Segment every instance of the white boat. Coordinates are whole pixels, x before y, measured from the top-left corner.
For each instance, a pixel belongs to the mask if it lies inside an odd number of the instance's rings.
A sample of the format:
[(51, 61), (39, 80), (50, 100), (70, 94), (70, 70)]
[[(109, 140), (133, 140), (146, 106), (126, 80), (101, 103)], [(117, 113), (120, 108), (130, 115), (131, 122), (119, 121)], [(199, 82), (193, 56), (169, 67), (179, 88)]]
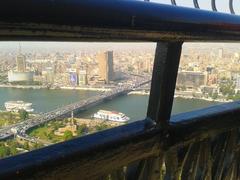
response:
[(16, 112), (18, 112), (20, 110), (24, 110), (28, 112), (32, 112), (35, 110), (32, 107), (32, 103), (30, 103), (22, 101), (6, 101), (8, 102), (4, 102), (6, 103), (4, 104), (7, 111)]
[(120, 112), (113, 111), (99, 110), (98, 112), (93, 114), (93, 118), (107, 120), (119, 122), (125, 122), (127, 121), (131, 119), (124, 114)]

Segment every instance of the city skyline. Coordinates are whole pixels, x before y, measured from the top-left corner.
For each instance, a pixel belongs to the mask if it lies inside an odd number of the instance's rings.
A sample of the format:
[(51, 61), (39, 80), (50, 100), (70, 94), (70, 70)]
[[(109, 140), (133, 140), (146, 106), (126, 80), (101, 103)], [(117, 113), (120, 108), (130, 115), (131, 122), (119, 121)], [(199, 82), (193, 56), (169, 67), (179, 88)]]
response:
[[(44, 53), (49, 53), (55, 51), (66, 52), (87, 51), (95, 52), (100, 51), (106, 51), (111, 50), (115, 51), (132, 50), (155, 50), (156, 44), (157, 43), (151, 42), (132, 43), (126, 42), (49, 42), (37, 41), (33, 42), (25, 41), (7, 41), (3, 42), (0, 42), (0, 49), (1, 49), (0, 53), (5, 52), (18, 53), (19, 43), (21, 44), (21, 51), (24, 53), (35, 53), (39, 52)], [(185, 48), (196, 47), (201, 47), (206, 49), (206, 45), (207, 46), (211, 48), (218, 48), (223, 47), (227, 49), (240, 49), (240, 45), (239, 43), (235, 43), (227, 42), (229, 43), (209, 42), (205, 42), (201, 43), (197, 42), (185, 42), (183, 45), (183, 49)]]
[[(3, 120), (2, 128), (0, 138), (4, 139), (13, 135), (14, 138), (9, 141), (2, 140), (6, 144), (0, 144), (0, 148), (13, 149), (16, 153), (20, 153), (32, 150), (36, 147), (41, 147), (99, 131), (108, 128), (114, 127), (122, 124), (114, 124), (108, 121), (95, 120), (93, 117), (105, 112), (101, 117), (106, 118), (106, 114), (110, 113), (115, 119), (120, 121), (126, 119), (132, 122), (140, 119), (145, 116), (144, 112), (138, 113), (139, 104), (143, 104), (145, 111), (150, 92), (150, 81), (151, 77), (155, 51), (153, 42), (150, 45), (141, 43), (139, 47), (132, 50), (129, 46), (117, 50), (119, 43), (114, 43), (114, 48), (111, 43), (105, 43), (106, 47), (99, 48), (103, 43), (94, 44), (96, 49), (92, 49), (86, 51), (79, 47), (87, 44), (85, 43), (81, 44), (75, 51), (67, 50), (61, 51), (55, 47), (47, 52), (34, 50), (37, 52), (27, 52), (24, 41), (22, 45), (23, 52), (19, 53), (17, 49), (11, 53), (1, 52), (2, 65), (0, 63), (0, 87), (6, 89), (0, 95), (4, 97), (2, 101), (4, 107), (0, 115), (10, 117)], [(182, 107), (186, 111), (190, 109), (194, 109), (194, 102), (199, 102), (198, 108), (209, 105), (225, 102), (229, 102), (240, 99), (240, 49), (233, 44), (213, 43), (207, 45), (202, 43), (188, 43), (183, 49), (180, 62), (175, 92), (175, 99), (180, 101), (178, 105), (179, 112), (183, 112)], [(20, 73), (24, 73), (33, 72), (33, 81), (29, 82), (29, 78), (21, 79), (14, 79), (14, 82), (7, 80), (7, 72)], [(114, 105), (110, 102), (110, 106), (104, 106), (109, 100), (121, 95), (126, 94), (123, 106), (121, 99)], [(84, 110), (83, 114), (86, 113), (80, 117), (75, 117), (73, 111)], [(21, 119), (23, 110), (27, 111), (30, 118)], [(59, 117), (70, 113), (72, 117), (61, 119)], [(113, 76), (113, 68), (115, 76), (119, 78), (115, 80), (108, 80)], [(13, 155), (15, 153), (4, 153), (1, 157)], [(181, 103), (195, 101), (191, 104), (186, 106)], [(61, 93), (60, 97), (53, 94), (56, 92)], [(136, 111), (131, 112), (132, 107), (137, 107)], [(64, 43), (63, 49), (70, 43)], [(89, 106), (94, 106), (92, 110), (88, 110)], [(15, 95), (16, 90), (22, 95)], [(148, 83), (140, 87), (140, 83)], [(17, 146), (10, 145), (13, 141)], [(18, 142), (25, 142), (25, 146)], [(14, 75), (19, 78), (19, 73)], [(8, 91), (14, 94), (8, 95)], [(51, 45), (54, 43), (43, 43)], [(116, 114), (121, 116), (116, 118)], [(120, 45), (126, 45), (124, 42)], [(135, 43), (131, 44), (133, 48)], [(146, 45), (149, 49), (145, 49)]]

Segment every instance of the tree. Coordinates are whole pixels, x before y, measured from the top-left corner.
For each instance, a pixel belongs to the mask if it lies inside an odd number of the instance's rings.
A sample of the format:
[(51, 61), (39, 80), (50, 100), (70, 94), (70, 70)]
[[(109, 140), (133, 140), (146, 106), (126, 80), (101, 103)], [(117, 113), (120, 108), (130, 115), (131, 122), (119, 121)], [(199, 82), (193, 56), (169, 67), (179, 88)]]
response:
[(227, 80), (226, 80), (222, 83), (220, 85), (220, 90), (224, 96), (231, 97), (235, 94), (235, 91), (234, 90), (236, 85), (229, 79)]
[(8, 116), (9, 114), (9, 120), (11, 120), (12, 122), (13, 116), (12, 112), (9, 112)]
[(8, 147), (6, 147), (3, 145), (4, 146), (0, 146), (0, 157), (2, 157), (2, 158), (10, 155), (10, 151)]
[(22, 109), (23, 110), (19, 110), (19, 115), (21, 120), (25, 120), (29, 117), (29, 113), (26, 111)]
[(106, 129), (110, 127), (106, 124), (104, 123), (103, 123), (99, 125), (98, 125), (95, 127), (97, 131), (105, 130)]
[(24, 149), (29, 150), (30, 149), (29, 144), (28, 142), (24, 142), (23, 147)]
[(64, 136), (64, 140), (68, 140), (73, 138), (73, 133), (71, 131), (67, 130), (64, 132), (64, 134), (63, 138)]
[(88, 128), (86, 124), (81, 124), (83, 125), (78, 126), (77, 133), (78, 135), (82, 135), (87, 133), (88, 132)]
[(38, 142), (39, 143), (34, 143), (32, 149), (38, 149), (44, 146), (43, 144)]
[(209, 95), (213, 98), (212, 99), (216, 100), (218, 97), (218, 93), (216, 92), (214, 92)]
[(8, 148), (10, 149), (10, 155), (16, 155), (18, 152), (16, 148), (17, 147), (12, 146)]

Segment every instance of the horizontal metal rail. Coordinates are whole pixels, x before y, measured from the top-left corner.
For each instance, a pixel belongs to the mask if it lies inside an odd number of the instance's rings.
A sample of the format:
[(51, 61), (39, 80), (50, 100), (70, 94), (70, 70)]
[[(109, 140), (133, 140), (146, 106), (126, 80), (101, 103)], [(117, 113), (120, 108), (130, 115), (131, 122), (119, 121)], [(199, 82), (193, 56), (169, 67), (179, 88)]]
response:
[(222, 132), (230, 130), (234, 128), (240, 127), (240, 102), (234, 102), (215, 106), (192, 112), (180, 114), (172, 117), (170, 127), (166, 129), (156, 127), (152, 121), (146, 120), (136, 122), (90, 135), (54, 145), (27, 153), (0, 160), (0, 179), (30, 178), (42, 179), (40, 178), (71, 179), (78, 179), (80, 174), (82, 179), (93, 179), (103, 174), (108, 173), (137, 160), (155, 156), (167, 150), (186, 144), (209, 137), (213, 137)]
[(0, 1), (0, 40), (32, 40), (65, 41), (157, 41), (161, 40), (190, 41), (198, 40), (199, 41), (240, 41), (240, 16), (233, 15), (214, 12), (190, 8), (186, 8), (149, 2), (126, 0), (102, 0), (104, 1), (94, 0), (83, 1), (75, 0), (57, 0), (59, 1), (45, 0), (38, 1), (30, 0), (25, 0), (24, 2), (17, 0)]
[(219, 105), (206, 108), (200, 110), (192, 111), (188, 113), (184, 113), (174, 116), (172, 116), (171, 121), (170, 129), (169, 134), (170, 132), (171, 140), (169, 146), (172, 146), (192, 142), (196, 140), (196, 139), (200, 140), (205, 138), (214, 136), (218, 133), (222, 131), (229, 131), (234, 128), (240, 127), (240, 101), (230, 103), (226, 103)]

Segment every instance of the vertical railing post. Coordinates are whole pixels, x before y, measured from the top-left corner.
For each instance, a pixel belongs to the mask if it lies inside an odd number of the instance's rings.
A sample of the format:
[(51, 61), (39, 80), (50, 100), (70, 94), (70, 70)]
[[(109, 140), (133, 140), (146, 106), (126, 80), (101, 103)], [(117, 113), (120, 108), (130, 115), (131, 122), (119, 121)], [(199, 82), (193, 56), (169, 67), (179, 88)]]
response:
[(195, 8), (200, 9), (198, 2), (198, 0), (193, 0), (194, 6)]
[[(175, 87), (177, 76), (178, 69), (181, 53), (182, 46), (182, 42), (158, 42), (156, 49), (153, 69), (152, 78), (151, 88), (147, 114), (147, 118), (150, 118), (155, 121), (157, 125), (161, 126), (163, 128), (167, 128), (171, 114), (172, 107), (174, 96)], [(161, 156), (148, 158), (148, 159), (137, 162), (131, 166), (129, 168), (127, 180), (129, 179), (144, 180), (146, 179), (151, 180), (155, 180), (160, 179), (161, 170), (163, 157), (162, 153)]]
[(233, 0), (229, 0), (229, 7), (231, 14), (235, 14), (235, 12), (233, 6)]
[(152, 78), (151, 88), (147, 113), (147, 117), (152, 119), (158, 124), (162, 126), (168, 125), (168, 122), (170, 118), (171, 114), (172, 107), (177, 76), (178, 69), (181, 53), (182, 46), (182, 42), (158, 42), (157, 45), (155, 55), (154, 65), (153, 69)]
[(217, 11), (215, 0), (211, 0), (211, 4), (212, 8), (213, 11)]
[(171, 4), (176, 6), (177, 5), (175, 0), (171, 0)]

